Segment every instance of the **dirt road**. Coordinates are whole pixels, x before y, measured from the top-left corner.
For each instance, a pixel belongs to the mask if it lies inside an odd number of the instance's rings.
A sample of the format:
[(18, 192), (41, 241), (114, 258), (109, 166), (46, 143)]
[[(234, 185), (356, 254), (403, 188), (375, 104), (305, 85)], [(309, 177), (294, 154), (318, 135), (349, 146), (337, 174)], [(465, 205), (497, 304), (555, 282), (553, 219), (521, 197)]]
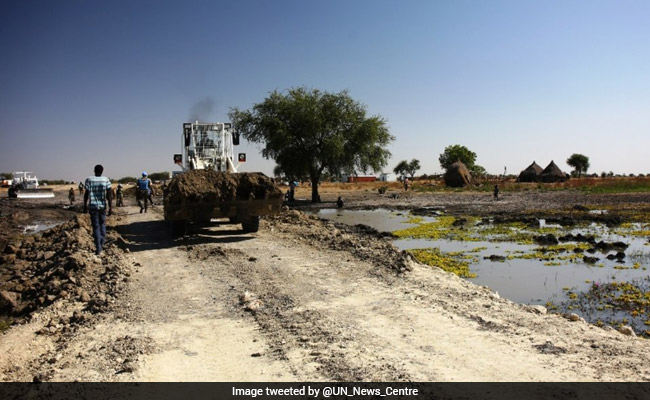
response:
[[(392, 247), (389, 239), (290, 211), (262, 223), (259, 233), (245, 234), (234, 225), (212, 226), (180, 241), (170, 238), (158, 210), (140, 215), (134, 206), (120, 209), (116, 225), (124, 244), (123, 289), (104, 313), (88, 315), (79, 303), (57, 302), (49, 309), (36, 313), (29, 323), (13, 327), (3, 335), (0, 349), (5, 355), (0, 362), (1, 380), (106, 381), (558, 381), (650, 381), (650, 342), (546, 313), (542, 308), (517, 305), (483, 288), (441, 271), (415, 263)], [(37, 335), (51, 321), (52, 313), (68, 314), (82, 311), (87, 321), (60, 335)]]

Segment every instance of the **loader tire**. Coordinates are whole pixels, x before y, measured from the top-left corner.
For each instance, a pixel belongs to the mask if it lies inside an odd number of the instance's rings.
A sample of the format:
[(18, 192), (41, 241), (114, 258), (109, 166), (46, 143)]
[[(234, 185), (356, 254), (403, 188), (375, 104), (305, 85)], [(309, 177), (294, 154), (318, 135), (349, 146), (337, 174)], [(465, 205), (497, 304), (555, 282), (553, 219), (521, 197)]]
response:
[(186, 235), (187, 231), (187, 222), (183, 220), (173, 220), (175, 221), (171, 221), (171, 230), (172, 236), (177, 237), (182, 237)]
[(255, 217), (250, 217), (246, 222), (242, 222), (242, 227), (245, 233), (253, 233), (258, 231), (259, 229), (260, 217), (258, 216), (253, 216)]

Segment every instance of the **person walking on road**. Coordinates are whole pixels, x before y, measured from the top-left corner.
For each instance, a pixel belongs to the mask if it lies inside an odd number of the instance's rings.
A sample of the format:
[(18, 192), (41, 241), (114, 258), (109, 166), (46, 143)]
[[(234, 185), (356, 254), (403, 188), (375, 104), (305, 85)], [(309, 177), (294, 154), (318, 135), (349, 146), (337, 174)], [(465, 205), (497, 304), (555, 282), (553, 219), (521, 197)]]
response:
[(148, 204), (150, 199), (151, 187), (151, 181), (148, 177), (146, 172), (142, 172), (142, 177), (137, 181), (137, 185), (136, 189), (137, 191), (136, 195), (137, 203), (140, 207), (140, 213), (147, 212)]
[(83, 212), (89, 212), (93, 231), (93, 236), (96, 247), (96, 255), (100, 255), (106, 238), (106, 217), (112, 215), (112, 193), (110, 180), (106, 177), (102, 176), (103, 170), (103, 166), (98, 164), (94, 168), (95, 176), (88, 177), (85, 181), (84, 204)]

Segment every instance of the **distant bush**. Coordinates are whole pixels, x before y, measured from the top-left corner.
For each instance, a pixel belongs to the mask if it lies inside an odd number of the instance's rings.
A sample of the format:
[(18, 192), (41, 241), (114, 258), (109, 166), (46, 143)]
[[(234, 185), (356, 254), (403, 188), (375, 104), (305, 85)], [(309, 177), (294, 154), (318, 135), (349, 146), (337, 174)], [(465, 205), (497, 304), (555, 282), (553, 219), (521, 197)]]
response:
[(120, 178), (117, 182), (123, 184), (131, 183), (135, 183), (137, 180), (137, 178), (133, 177), (122, 177), (124, 178)]

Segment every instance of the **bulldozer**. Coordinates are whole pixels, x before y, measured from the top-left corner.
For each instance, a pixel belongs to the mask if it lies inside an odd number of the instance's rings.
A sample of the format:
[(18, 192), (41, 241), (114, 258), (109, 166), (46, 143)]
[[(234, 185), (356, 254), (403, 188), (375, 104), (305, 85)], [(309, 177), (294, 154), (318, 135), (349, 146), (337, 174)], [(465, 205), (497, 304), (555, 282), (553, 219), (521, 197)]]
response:
[(12, 198), (54, 198), (54, 191), (50, 188), (43, 188), (39, 187), (39, 183), (37, 178), (33, 172), (21, 171), (13, 172), (11, 184), (8, 190), (8, 196)]
[(169, 221), (174, 234), (180, 236), (185, 235), (191, 226), (203, 226), (215, 219), (228, 219), (228, 223), (240, 223), (244, 232), (258, 232), (260, 217), (278, 213), (283, 201), (283, 194), (272, 179), (259, 172), (237, 172), (238, 167), (245, 161), (245, 154), (240, 152), (235, 165), (234, 146), (239, 144), (239, 134), (234, 131), (231, 123), (205, 123), (197, 121), (193, 123), (184, 123), (182, 137), (182, 153), (174, 155), (174, 162), (183, 170), (175, 174), (164, 190), (164, 219)]

